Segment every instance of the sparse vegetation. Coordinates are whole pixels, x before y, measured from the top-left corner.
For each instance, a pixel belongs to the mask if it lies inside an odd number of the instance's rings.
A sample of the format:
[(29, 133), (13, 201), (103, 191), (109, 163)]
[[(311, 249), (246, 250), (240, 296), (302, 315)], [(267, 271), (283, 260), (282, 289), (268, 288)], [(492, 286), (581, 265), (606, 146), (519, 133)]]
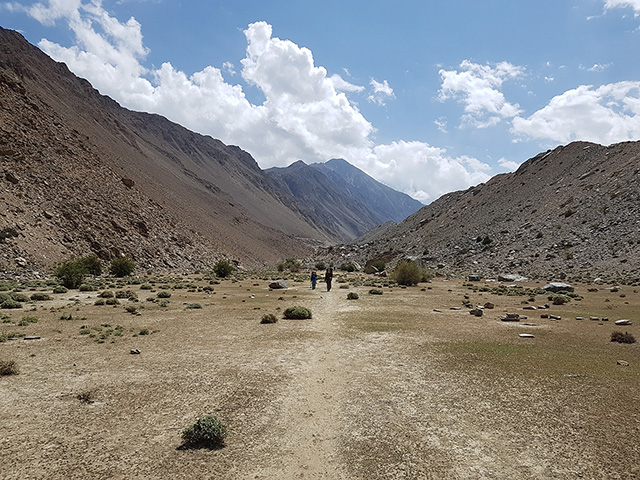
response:
[(354, 264), (352, 263), (342, 263), (339, 268), (341, 271), (352, 272), (356, 271), (356, 268)]
[(611, 342), (614, 342), (628, 344), (632, 344), (636, 342), (635, 337), (631, 334), (627, 332), (615, 331), (611, 333)]
[(196, 419), (196, 422), (191, 426), (183, 430), (182, 434), (182, 438), (184, 442), (184, 446), (190, 448), (206, 448), (215, 449), (222, 448), (227, 434), (227, 427), (219, 418), (214, 415), (206, 415)]
[(87, 273), (83, 263), (76, 259), (73, 259), (60, 263), (56, 269), (55, 274), (59, 279), (63, 285), (65, 287), (69, 289), (77, 289), (82, 283), (86, 273)]
[(284, 318), (289, 319), (308, 319), (312, 318), (312, 314), (311, 310), (305, 307), (301, 306), (294, 306), (286, 308), (283, 314)]
[(19, 371), (17, 364), (14, 360), (0, 360), (0, 376), (18, 375)]
[(51, 296), (45, 293), (41, 292), (35, 292), (37, 293), (33, 293), (30, 297), (30, 300), (35, 301), (46, 301), (51, 300)]
[(260, 324), (270, 324), (277, 323), (278, 319), (277, 318), (274, 314), (269, 313), (262, 316)]
[(383, 290), (374, 288), (369, 290), (369, 294), (374, 295), (381, 295), (383, 294)]
[(13, 228), (7, 227), (0, 230), (0, 243), (4, 242), (5, 240), (10, 238), (17, 237), (18, 235), (18, 231)]
[(349, 292), (346, 298), (349, 300), (355, 300), (359, 299), (359, 295), (355, 292)]

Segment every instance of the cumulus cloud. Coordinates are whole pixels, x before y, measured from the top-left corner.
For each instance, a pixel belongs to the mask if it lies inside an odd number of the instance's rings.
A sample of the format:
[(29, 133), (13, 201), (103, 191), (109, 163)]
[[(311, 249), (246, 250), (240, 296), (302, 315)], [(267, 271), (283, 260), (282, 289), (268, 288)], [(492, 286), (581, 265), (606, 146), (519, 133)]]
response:
[(506, 170), (509, 171), (514, 171), (518, 169), (521, 164), (517, 162), (509, 160), (503, 157), (498, 160), (498, 164)]
[(579, 69), (587, 71), (592, 72), (601, 72), (605, 70), (613, 65), (612, 63), (602, 64), (597, 64), (597, 63), (589, 67), (587, 67), (583, 65), (579, 65)]
[(605, 6), (605, 10), (616, 8), (631, 8), (635, 11), (635, 16), (640, 16), (640, 0), (604, 0)]
[[(128, 108), (160, 114), (197, 132), (210, 135), (228, 144), (238, 145), (252, 154), (263, 168), (286, 165), (299, 159), (309, 162), (325, 161), (331, 158), (344, 158), (376, 178), (425, 202), (431, 201), (451, 190), (464, 188), (489, 179), (489, 166), (471, 157), (452, 157), (444, 150), (422, 142), (398, 142), (375, 146), (371, 138), (375, 129), (346, 95), (363, 93), (365, 87), (353, 84), (337, 74), (329, 75), (324, 67), (315, 65), (312, 52), (290, 41), (274, 37), (271, 25), (265, 22), (252, 23), (244, 32), (247, 42), (246, 54), (238, 71), (233, 63), (225, 62), (221, 68), (210, 66), (191, 74), (178, 70), (168, 61), (156, 69), (143, 66), (148, 51), (143, 42), (142, 27), (133, 17), (123, 23), (104, 10), (101, 0), (48, 0), (28, 6), (12, 2), (8, 8), (24, 11), (45, 25), (64, 21), (75, 35), (75, 44), (69, 47), (43, 39), (38, 46), (56, 60), (65, 62), (74, 73), (87, 79), (102, 93), (110, 96)], [(262, 103), (254, 104), (249, 101), (241, 83), (228, 83), (223, 77), (223, 71), (231, 77), (238, 73), (246, 83), (259, 89), (265, 95)], [(371, 79), (373, 101), (380, 104), (395, 96), (387, 81), (380, 82)], [(509, 105), (504, 102), (499, 111), (509, 110)], [(509, 73), (493, 73), (506, 78)]]
[(369, 102), (382, 106), (386, 105), (386, 101), (389, 99), (396, 98), (393, 90), (388, 83), (386, 79), (381, 83), (375, 80), (376, 79), (371, 79), (370, 84), (372, 88), (372, 92), (367, 98)]
[(521, 111), (519, 105), (508, 103), (500, 89), (505, 81), (512, 80), (524, 75), (524, 68), (505, 62), (501, 62), (493, 66), (489, 65), (481, 65), (465, 60), (459, 65), (460, 70), (447, 70), (441, 69), (439, 72), (442, 82), (438, 98), (442, 101), (454, 98), (464, 104), (465, 114), (460, 125), (484, 128), (495, 125), (506, 119), (510, 119), (518, 115)]
[(563, 143), (579, 140), (586, 140), (604, 144), (608, 144), (640, 138), (640, 82), (625, 81), (596, 87), (583, 85), (555, 97), (546, 106), (527, 118), (515, 117), (512, 123), (512, 132), (523, 137), (554, 140)]

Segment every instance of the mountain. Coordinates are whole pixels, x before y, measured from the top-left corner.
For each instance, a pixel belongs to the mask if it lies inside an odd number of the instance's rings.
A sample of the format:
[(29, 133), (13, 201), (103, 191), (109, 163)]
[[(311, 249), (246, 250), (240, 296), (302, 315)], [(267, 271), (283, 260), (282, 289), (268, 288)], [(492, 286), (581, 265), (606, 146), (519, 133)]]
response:
[(281, 191), (285, 191), (295, 198), (297, 203), (308, 218), (314, 219), (319, 228), (343, 241), (351, 241), (378, 225), (389, 222), (399, 222), (423, 206), (420, 202), (403, 193), (394, 190), (382, 184), (343, 159), (332, 159), (325, 163), (316, 163), (308, 165), (301, 160), (285, 168), (277, 167), (265, 170)]
[(424, 206), (422, 203), (403, 193), (397, 191), (377, 181), (343, 159), (333, 159), (323, 163), (315, 163), (310, 166), (321, 172), (330, 179), (335, 186), (343, 192), (358, 200), (383, 218), (385, 222), (389, 221), (400, 222)]
[(328, 243), (336, 238), (316, 226), (290, 194), (277, 188), (250, 155), (238, 148), (190, 131), (160, 116), (129, 111), (95, 90), (88, 82), (73, 75), (64, 64), (55, 62), (16, 32), (0, 28), (0, 270), (13, 270), (17, 264), (34, 268), (43, 268), (72, 255), (96, 254), (104, 259), (130, 254), (141, 267), (155, 270), (164, 268), (201, 269), (224, 257), (249, 265), (275, 262), (287, 256), (303, 257), (310, 251), (309, 242)]
[(386, 221), (383, 216), (379, 214), (355, 198), (353, 194), (340, 188), (322, 170), (298, 161), (287, 167), (276, 167), (265, 170), (280, 191), (286, 192), (292, 196), (308, 216), (317, 220), (329, 235), (333, 235), (343, 241), (349, 241), (354, 239), (371, 228)]
[(628, 142), (605, 146), (584, 142), (575, 142), (540, 154), (523, 163), (516, 172), (498, 175), (481, 185), (445, 195), (412, 215), (398, 225), (382, 229), (379, 234), (340, 252), (342, 262), (345, 256), (362, 263), (369, 259), (380, 258), (391, 262), (404, 257), (417, 258), (423, 265), (446, 274), (462, 274), (475, 273), (493, 277), (502, 273), (515, 273), (529, 277), (593, 280), (598, 277), (612, 281), (624, 281), (640, 284), (640, 142)]

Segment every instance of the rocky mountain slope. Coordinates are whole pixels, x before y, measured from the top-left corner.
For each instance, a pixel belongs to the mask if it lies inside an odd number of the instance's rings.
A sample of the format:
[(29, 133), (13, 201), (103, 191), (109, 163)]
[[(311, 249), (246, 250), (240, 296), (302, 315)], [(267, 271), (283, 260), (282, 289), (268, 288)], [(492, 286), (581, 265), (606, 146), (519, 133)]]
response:
[(280, 190), (293, 196), (310, 217), (316, 218), (324, 225), (328, 226), (329, 231), (340, 241), (348, 241), (352, 240), (371, 228), (386, 221), (383, 216), (356, 199), (354, 195), (341, 189), (320, 169), (307, 165), (301, 160), (287, 167), (281, 168), (277, 167), (265, 170)]
[(384, 219), (384, 222), (391, 221), (398, 223), (424, 206), (422, 203), (403, 193), (397, 191), (379, 182), (343, 159), (333, 159), (323, 163), (316, 163), (309, 165), (328, 177), (334, 186), (344, 193), (363, 204), (368, 208)]
[(606, 147), (592, 143), (576, 142), (540, 154), (522, 164), (516, 172), (498, 175), (487, 182), (467, 190), (450, 193), (423, 208), (398, 225), (382, 229), (378, 236), (368, 238), (367, 243), (342, 247), (332, 252), (333, 261), (341, 263), (347, 258), (364, 263), (367, 259), (382, 258), (391, 261), (404, 257), (416, 258), (426, 266), (443, 273), (477, 273), (488, 276), (495, 276), (501, 273), (515, 273), (530, 277), (594, 279), (598, 277), (640, 282), (640, 142), (626, 142)]
[(304, 256), (310, 248), (298, 238), (322, 242), (333, 240), (298, 209), (293, 198), (277, 190), (249, 155), (238, 148), (226, 146), (217, 140), (191, 132), (159, 116), (128, 111), (109, 98), (102, 96), (86, 81), (75, 77), (64, 64), (56, 63), (16, 32), (0, 29), (0, 233), (0, 270), (12, 270), (17, 266), (41, 268), (72, 255), (95, 253), (105, 259), (124, 254), (133, 256), (141, 267), (152, 269), (165, 268), (202, 269), (223, 256), (248, 264), (277, 261), (286, 256)]

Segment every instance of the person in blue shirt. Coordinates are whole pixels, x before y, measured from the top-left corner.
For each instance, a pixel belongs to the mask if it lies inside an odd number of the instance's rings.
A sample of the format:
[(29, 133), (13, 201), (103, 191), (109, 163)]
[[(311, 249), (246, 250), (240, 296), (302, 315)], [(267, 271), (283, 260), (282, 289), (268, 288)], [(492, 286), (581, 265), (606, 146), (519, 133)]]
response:
[(315, 290), (318, 276), (315, 270), (311, 272), (311, 282), (312, 290)]

